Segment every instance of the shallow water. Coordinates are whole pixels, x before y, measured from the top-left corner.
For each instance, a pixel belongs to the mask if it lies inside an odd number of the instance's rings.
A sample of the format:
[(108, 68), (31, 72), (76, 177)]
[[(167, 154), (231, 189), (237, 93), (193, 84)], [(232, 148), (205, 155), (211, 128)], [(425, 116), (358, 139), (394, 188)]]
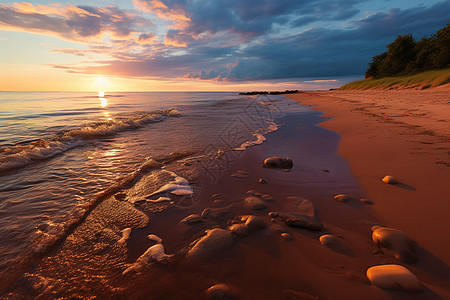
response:
[[(234, 93), (113, 93), (99, 99), (96, 94), (74, 93), (1, 92), (0, 100), (0, 272), (10, 267), (13, 260), (18, 260), (27, 250), (48, 246), (43, 240), (53, 240), (66, 233), (67, 224), (74, 224), (85, 213), (96, 193), (102, 192), (120, 179), (133, 173), (150, 158), (166, 156), (174, 152), (192, 151), (202, 158), (216, 157), (218, 150), (242, 149), (265, 141), (264, 134), (277, 129), (275, 120), (288, 112), (306, 115), (315, 114), (301, 105), (292, 105), (295, 101), (279, 96), (242, 97)], [(154, 186), (168, 183), (160, 179)], [(214, 169), (209, 165), (204, 169)]]

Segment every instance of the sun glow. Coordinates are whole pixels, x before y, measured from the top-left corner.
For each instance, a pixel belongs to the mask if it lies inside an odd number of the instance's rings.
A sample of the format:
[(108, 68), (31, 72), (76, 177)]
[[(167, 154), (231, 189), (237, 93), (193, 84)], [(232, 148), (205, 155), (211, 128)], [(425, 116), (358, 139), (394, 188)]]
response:
[(105, 92), (104, 91), (100, 91), (99, 90), (98, 95), (99, 98), (103, 98), (105, 96)]
[(101, 100), (100, 104), (102, 108), (105, 108), (108, 104), (107, 99), (105, 98), (100, 98), (100, 102)]

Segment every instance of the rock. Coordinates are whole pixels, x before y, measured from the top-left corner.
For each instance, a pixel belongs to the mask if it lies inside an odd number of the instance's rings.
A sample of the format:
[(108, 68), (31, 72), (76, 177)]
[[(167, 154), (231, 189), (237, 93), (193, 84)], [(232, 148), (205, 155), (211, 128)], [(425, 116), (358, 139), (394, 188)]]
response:
[(312, 230), (321, 230), (325, 227), (317, 221), (315, 214), (315, 210), (314, 206), (311, 201), (300, 197), (286, 197), (286, 199), (283, 203), (283, 212), (270, 212), (269, 215), (271, 218), (278, 219), (284, 222), (286, 225), (294, 227), (300, 227)]
[(246, 226), (252, 230), (255, 231), (261, 230), (265, 228), (266, 226), (265, 222), (259, 217), (251, 215), (246, 219), (245, 223), (245, 227)]
[(127, 273), (134, 272), (140, 272), (145, 266), (154, 261), (159, 262), (161, 262), (168, 259), (172, 257), (174, 255), (167, 255), (165, 252), (164, 246), (162, 244), (158, 243), (150, 247), (137, 259), (135, 263), (134, 263), (122, 273), (122, 275), (126, 275)]
[(241, 178), (248, 178), (248, 175), (246, 174), (236, 172), (236, 173), (231, 174), (232, 177)]
[(372, 239), (374, 243), (395, 252), (395, 258), (401, 261), (408, 263), (413, 263), (417, 261), (417, 257), (413, 253), (416, 243), (405, 233), (401, 231), (392, 228), (377, 226), (372, 227), (373, 232), (372, 235)]
[(292, 239), (292, 238), (291, 234), (284, 232), (282, 234), (281, 232), (281, 236), (284, 240), (288, 241), (291, 241)]
[(122, 230), (122, 237), (119, 241), (118, 239), (118, 243), (126, 243), (126, 242), (130, 237), (132, 229), (133, 228), (126, 228)]
[(192, 225), (196, 224), (204, 222), (203, 221), (202, 216), (201, 216), (197, 214), (191, 214), (180, 221), (180, 222), (188, 225)]
[(374, 203), (370, 200), (365, 198), (361, 198), (360, 201), (361, 202), (367, 205), (373, 205)]
[(224, 207), (214, 208), (208, 208), (204, 209), (201, 215), (202, 218), (205, 219), (219, 219), (224, 217), (231, 213), (233, 211), (234, 205), (232, 204), (229, 205)]
[(206, 235), (198, 239), (191, 244), (188, 252), (187, 253), (187, 257), (191, 259), (198, 260), (203, 260), (209, 257), (213, 254), (225, 249), (233, 244), (234, 238), (232, 234), (228, 231), (218, 228), (206, 231)]
[(206, 295), (208, 299), (218, 300), (221, 299), (225, 300), (230, 299), (235, 299), (236, 295), (233, 291), (228, 285), (224, 284), (217, 284), (213, 286), (206, 290)]
[(352, 198), (350, 196), (343, 194), (339, 194), (335, 196), (334, 197), (335, 200), (340, 202), (343, 203), (350, 201)]
[(418, 279), (415, 275), (406, 268), (402, 266), (393, 264), (389, 264), (387, 265), (380, 265), (371, 267), (367, 270), (366, 274), (371, 283), (381, 288), (388, 289), (397, 290), (401, 290), (409, 292), (418, 292), (424, 290)]
[(251, 229), (244, 224), (240, 223), (242, 224), (234, 224), (229, 227), (229, 231), (238, 237), (243, 237), (248, 235), (251, 233)]
[(263, 200), (259, 197), (255, 196), (249, 196), (245, 198), (244, 203), (246, 207), (255, 210), (259, 210), (267, 208), (267, 206)]
[(271, 196), (267, 194), (263, 195), (260, 197), (265, 201), (270, 202), (274, 201), (274, 198)]
[(385, 183), (390, 184), (397, 184), (398, 182), (396, 178), (392, 176), (388, 175), (384, 177), (383, 177), (382, 181)]
[(263, 184), (267, 184), (267, 180), (264, 178), (260, 178), (259, 181), (259, 183)]
[(336, 236), (330, 234), (327, 234), (320, 236), (319, 240), (322, 245), (336, 252), (343, 254), (349, 255), (353, 255), (353, 252), (344, 240)]
[(278, 224), (272, 224), (269, 228), (269, 230), (273, 232), (273, 233), (280, 234), (285, 233), (286, 231), (286, 230), (282, 225)]
[(161, 244), (162, 243), (162, 239), (159, 237), (155, 235), (151, 234), (152, 235), (148, 235), (148, 239), (157, 243), (157, 244)]
[(264, 162), (263, 167), (270, 168), (274, 168), (289, 169), (293, 167), (293, 163), (292, 159), (285, 157), (273, 156), (275, 157), (270, 157), (264, 160)]

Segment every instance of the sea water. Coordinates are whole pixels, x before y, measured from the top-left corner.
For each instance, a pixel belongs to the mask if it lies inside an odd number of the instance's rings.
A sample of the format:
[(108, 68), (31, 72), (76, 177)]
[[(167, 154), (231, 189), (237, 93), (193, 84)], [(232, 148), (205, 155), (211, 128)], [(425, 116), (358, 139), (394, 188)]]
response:
[[(317, 114), (287, 98), (280, 96), (241, 96), (237, 93), (180, 92), (107, 93), (101, 98), (96, 93), (62, 92), (0, 92), (0, 272), (7, 270), (27, 253), (41, 251), (53, 245), (45, 242), (59, 239), (66, 234), (67, 224), (78, 224), (76, 219), (85, 217), (92, 199), (125, 177), (135, 173), (153, 157), (165, 158), (172, 153), (191, 153), (196, 157), (211, 158), (231, 150), (243, 151), (248, 147), (264, 142), (266, 134), (278, 128), (277, 119), (288, 113)], [(190, 191), (188, 183), (181, 178), (169, 178), (161, 175), (160, 186), (182, 182), (184, 191)]]

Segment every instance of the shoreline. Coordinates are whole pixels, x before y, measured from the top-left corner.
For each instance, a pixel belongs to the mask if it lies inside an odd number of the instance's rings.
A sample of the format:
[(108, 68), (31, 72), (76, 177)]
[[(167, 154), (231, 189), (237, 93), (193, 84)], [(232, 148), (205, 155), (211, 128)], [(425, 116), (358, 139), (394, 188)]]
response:
[[(447, 200), (450, 190), (448, 186), (450, 179), (448, 152), (450, 148), (450, 127), (448, 123), (449, 100), (445, 90), (430, 91), (344, 91), (308, 92), (298, 95), (287, 96), (306, 105), (312, 105), (314, 110), (325, 112), (324, 116), (332, 118), (318, 125), (341, 134), (341, 139), (338, 152), (349, 161), (353, 174), (375, 204), (370, 208), (376, 217), (390, 226), (406, 232), (423, 247), (431, 252), (448, 265), (450, 265), (450, 240), (446, 232), (450, 225)], [(385, 185), (380, 179), (386, 175), (393, 175), (404, 185)], [(415, 107), (409, 106), (408, 101)]]

